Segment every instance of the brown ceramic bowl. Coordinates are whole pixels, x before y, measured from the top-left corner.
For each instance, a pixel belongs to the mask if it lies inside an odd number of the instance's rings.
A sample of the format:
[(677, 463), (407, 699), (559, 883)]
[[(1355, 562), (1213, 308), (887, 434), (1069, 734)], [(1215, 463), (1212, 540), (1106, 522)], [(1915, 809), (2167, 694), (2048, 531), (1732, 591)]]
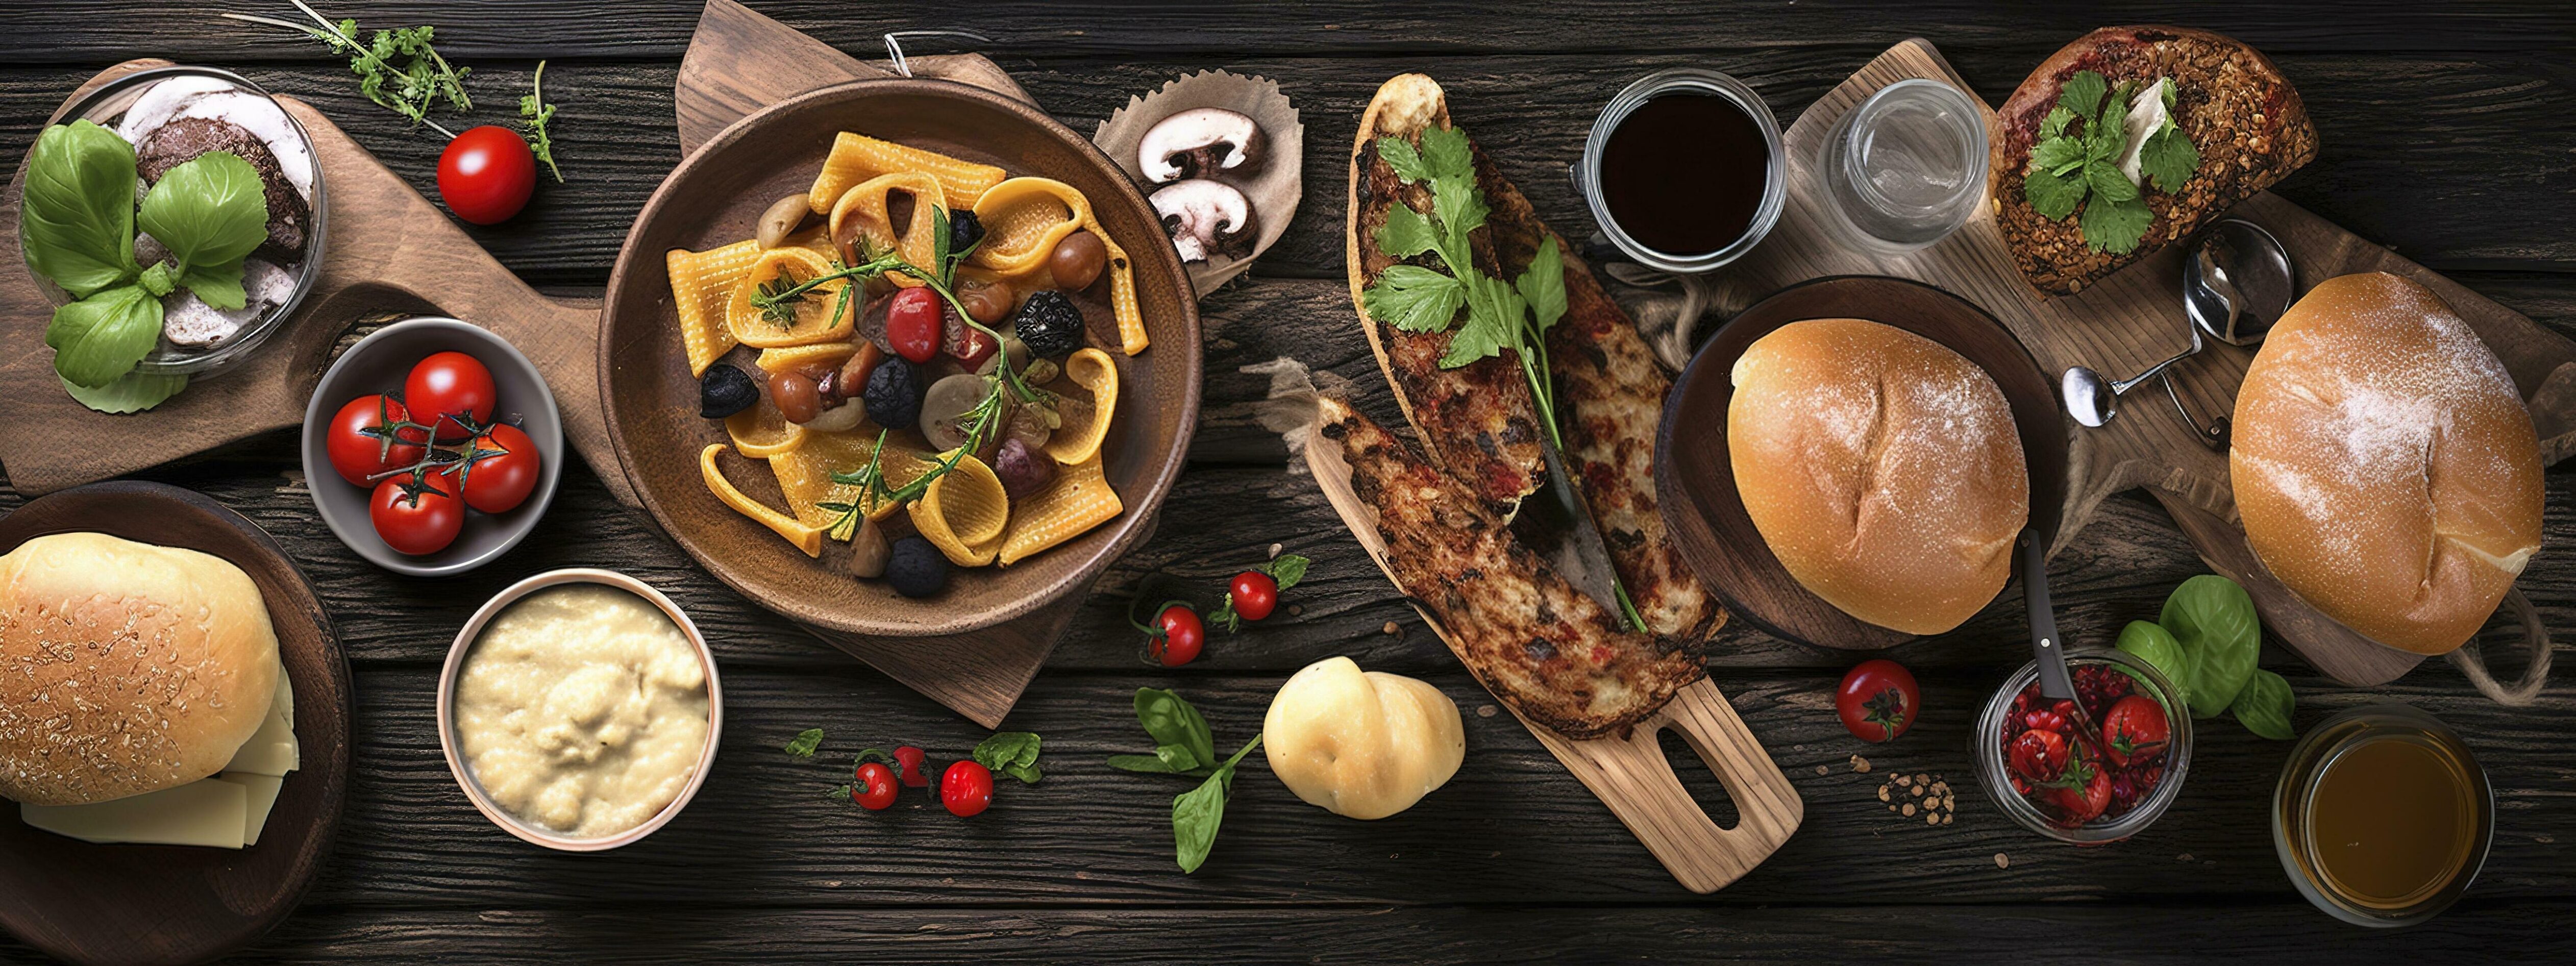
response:
[[(798, 621), (848, 632), (884, 636), (954, 634), (990, 627), (1069, 593), (1085, 592), (1100, 572), (1141, 537), (1183, 465), (1200, 401), (1199, 325), (1192, 288), (1153, 211), (1116, 165), (1079, 135), (1029, 105), (960, 84), (926, 79), (884, 79), (838, 84), (780, 102), (734, 123), (681, 163), (650, 199), (630, 231), (607, 289), (601, 320), (599, 379), (609, 434), (639, 500), (669, 535), (714, 576), (756, 601)], [(1121, 381), (1115, 421), (1103, 447), (1105, 476), (1126, 507), (1120, 516), (1071, 541), (1013, 566), (959, 571), (943, 594), (919, 600), (899, 597), (884, 582), (854, 580), (805, 555), (768, 529), (719, 502), (702, 482), (697, 458), (706, 445), (728, 441), (720, 422), (699, 417), (700, 388), (685, 364), (664, 257), (671, 248), (702, 250), (752, 237), (756, 218), (777, 198), (809, 188), (836, 132), (849, 130), (1068, 183), (1087, 195), (1103, 228), (1128, 252), (1151, 347), (1134, 357), (1117, 353), (1105, 303), (1083, 299), (1096, 344), (1110, 347)], [(746, 493), (783, 509), (783, 497), (763, 466), (725, 455), (728, 474)]]

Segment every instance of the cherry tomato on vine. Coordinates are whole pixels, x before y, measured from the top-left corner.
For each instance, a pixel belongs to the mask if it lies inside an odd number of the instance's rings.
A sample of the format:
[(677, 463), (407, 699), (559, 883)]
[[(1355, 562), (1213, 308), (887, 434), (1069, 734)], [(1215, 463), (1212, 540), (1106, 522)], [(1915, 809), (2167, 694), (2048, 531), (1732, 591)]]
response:
[(370, 518), (374, 528), (391, 548), (403, 554), (417, 556), (435, 553), (448, 547), (460, 532), (463, 519), (463, 507), (434, 473), (426, 484), (415, 485), (405, 477), (390, 478), (377, 484), (370, 501)]
[(438, 164), (437, 181), (440, 196), (459, 218), (478, 225), (495, 225), (516, 215), (529, 200), (536, 182), (535, 157), (519, 133), (504, 127), (487, 125), (471, 128), (457, 135), (444, 150)]
[(952, 814), (962, 817), (970, 817), (985, 811), (991, 803), (994, 787), (991, 773), (986, 766), (971, 760), (961, 760), (948, 767), (941, 780), (940, 795), (941, 802)]
[(489, 423), (497, 406), (497, 390), (489, 370), (472, 356), (457, 351), (443, 351), (426, 356), (412, 368), (405, 381), (404, 402), (417, 421), (434, 427), (435, 438), (443, 442), (464, 440), (471, 434), (459, 417), (469, 419), (476, 428)]
[(1167, 668), (1187, 665), (1201, 654), (1204, 643), (1204, 628), (1198, 615), (1187, 604), (1174, 602), (1166, 605), (1157, 615), (1157, 626), (1147, 645), (1148, 655)]
[(945, 335), (945, 306), (937, 293), (925, 285), (898, 290), (890, 299), (886, 314), (886, 337), (897, 354), (916, 364), (928, 364), (941, 350)]
[(335, 415), (326, 434), (326, 450), (333, 469), (351, 485), (374, 487), (373, 475), (417, 464), (423, 456), (426, 433), (414, 428), (383, 434), (368, 432), (407, 421), (408, 411), (400, 400), (381, 394), (356, 397), (344, 405)]
[(872, 761), (861, 764), (855, 769), (852, 796), (854, 802), (869, 810), (882, 810), (894, 804), (899, 791), (899, 783), (892, 770), (882, 763)]
[(1919, 714), (1919, 693), (1916, 681), (1907, 669), (1891, 660), (1873, 659), (1855, 666), (1843, 678), (1836, 699), (1836, 707), (1843, 724), (1855, 736), (1870, 742), (1888, 741), (1903, 735)]
[(498, 423), (488, 432), (476, 438), (467, 451), (473, 455), (471, 466), (452, 465), (433, 475), (452, 493), (461, 493), (465, 503), (477, 511), (496, 514), (514, 509), (524, 502), (538, 482), (542, 458), (532, 439), (517, 427)]
[(917, 788), (929, 786), (929, 780), (925, 770), (926, 753), (923, 749), (912, 746), (899, 746), (892, 755), (901, 766), (900, 777), (903, 786)]
[(1270, 616), (1276, 607), (1278, 591), (1277, 583), (1271, 575), (1258, 571), (1246, 571), (1235, 576), (1230, 583), (1229, 600), (1235, 612), (1246, 620), (1258, 621)]
[(2116, 701), (2104, 716), (2102, 744), (2104, 752), (2114, 764), (2125, 768), (2133, 757), (2149, 757), (2166, 747), (2170, 740), (2170, 724), (2162, 706), (2146, 695), (2130, 694)]

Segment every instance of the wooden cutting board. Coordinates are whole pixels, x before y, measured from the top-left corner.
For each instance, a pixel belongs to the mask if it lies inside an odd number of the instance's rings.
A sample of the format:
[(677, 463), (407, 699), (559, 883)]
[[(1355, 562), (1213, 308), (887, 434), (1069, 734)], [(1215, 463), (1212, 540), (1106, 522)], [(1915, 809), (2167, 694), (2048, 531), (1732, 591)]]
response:
[[(300, 426), (305, 406), (340, 336), (359, 318), (385, 311), (448, 315), (489, 328), (514, 344), (542, 370), (561, 408), (566, 437), (622, 503), (637, 505), (605, 428), (598, 375), (597, 300), (558, 300), (538, 294), (488, 254), (445, 214), (307, 103), (280, 97), (312, 138), (327, 189), (327, 248), (322, 276), (294, 318), (236, 370), (196, 384), (150, 412), (115, 417), (86, 410), (61, 390), (41, 333), (53, 307), (22, 263), (18, 239), (24, 158), (0, 203), (0, 321), (0, 460), (17, 492), (32, 496), (141, 470), (266, 432)], [(684, 150), (690, 150), (747, 113), (796, 94), (845, 81), (894, 76), (729, 0), (710, 0), (675, 83), (675, 107)], [(998, 726), (1070, 622), (1089, 588), (1078, 588), (1006, 625), (954, 638), (884, 639), (805, 627), (817, 637), (988, 728)], [(980, 54), (908, 58), (914, 74), (971, 84), (1026, 101), (1027, 93)], [(110, 80), (171, 62), (144, 58), (104, 70), (66, 98), (65, 107)]]
[[(2004, 322), (2052, 380), (2070, 366), (2088, 365), (2109, 375), (2131, 374), (2188, 346), (2180, 292), (2184, 253), (2176, 245), (2071, 297), (2045, 297), (2026, 283), (2009, 254), (1989, 206), (1959, 231), (1925, 250), (1904, 255), (1867, 254), (1836, 242), (1824, 221), (1816, 159), (1831, 127), (1845, 112), (1885, 85), (1907, 78), (1930, 78), (1972, 91), (1928, 41), (1918, 38), (1897, 44), (1816, 102), (1785, 133), (1790, 192), (1778, 225), (1753, 253), (1711, 276), (1723, 286), (1722, 304), (1744, 306), (1765, 293), (1821, 276), (1877, 274), (1920, 280), (1966, 298)], [(2168, 509), (2209, 566), (2247, 586), (2270, 630), (2316, 668), (2342, 683), (2364, 687), (2394, 680), (2423, 658), (2371, 642), (2296, 599), (2255, 561), (2236, 519), (2226, 456), (2199, 443), (2155, 386), (2142, 384), (2109, 427), (2085, 430), (2069, 422), (2068, 487), (2053, 551), (2074, 540), (2107, 495), (2144, 486)], [(2267, 191), (2231, 212), (2268, 228), (2287, 246), (2297, 271), (2300, 293), (2327, 277), (2386, 270), (2432, 287), (2495, 350), (2532, 406), (2545, 458), (2554, 462), (2576, 444), (2576, 343)], [(2185, 399), (2203, 415), (2229, 413), (2253, 351), (2215, 344), (2172, 370)], [(1990, 135), (1999, 136), (1997, 116), (1984, 110)]]

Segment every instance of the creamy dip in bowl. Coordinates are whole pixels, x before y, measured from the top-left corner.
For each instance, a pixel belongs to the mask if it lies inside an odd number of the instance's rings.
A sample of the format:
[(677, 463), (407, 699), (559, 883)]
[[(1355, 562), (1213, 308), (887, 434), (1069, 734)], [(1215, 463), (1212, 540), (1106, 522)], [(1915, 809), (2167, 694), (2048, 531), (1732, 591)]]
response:
[(509, 833), (545, 847), (586, 852), (615, 847), (647, 836), (686, 806), (711, 765), (721, 721), (721, 693), (711, 655), (693, 623), (668, 599), (648, 586), (610, 570), (572, 569), (541, 574), (512, 585), (483, 606), (458, 635), (440, 682), (439, 709), (442, 745), (457, 781), (480, 811)]

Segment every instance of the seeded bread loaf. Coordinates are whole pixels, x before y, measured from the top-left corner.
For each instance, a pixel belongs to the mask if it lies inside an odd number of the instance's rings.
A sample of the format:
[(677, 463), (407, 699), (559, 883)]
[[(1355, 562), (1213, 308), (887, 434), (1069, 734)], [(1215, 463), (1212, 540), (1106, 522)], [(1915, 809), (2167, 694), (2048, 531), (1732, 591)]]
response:
[[(2203, 225), (2317, 157), (2318, 135), (2297, 92), (2268, 58), (2234, 39), (2204, 30), (2156, 26), (2106, 27), (2079, 38), (2042, 63), (1999, 110), (2000, 136), (1991, 144), (1990, 177), (1998, 224), (2026, 278), (2043, 293), (2071, 295), (2127, 265), (2190, 236)], [(2179, 192), (2148, 190), (2142, 193), (2154, 217), (2133, 250), (2117, 253), (2088, 245), (2075, 216), (2052, 220), (2035, 210), (2024, 195), (2025, 174), (2043, 123), (2068, 80), (2083, 70), (2101, 74), (2114, 86), (2129, 80), (2142, 87), (2168, 77), (2177, 91), (2171, 118), (2197, 149), (2202, 162)]]

